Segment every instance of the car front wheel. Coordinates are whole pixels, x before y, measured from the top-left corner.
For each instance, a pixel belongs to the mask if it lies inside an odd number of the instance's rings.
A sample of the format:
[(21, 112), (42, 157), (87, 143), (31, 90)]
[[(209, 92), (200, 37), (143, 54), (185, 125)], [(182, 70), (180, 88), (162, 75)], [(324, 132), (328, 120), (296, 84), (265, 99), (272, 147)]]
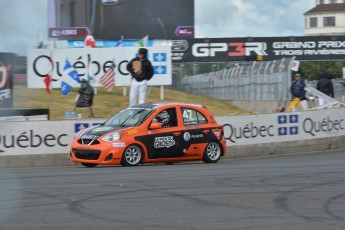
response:
[(128, 147), (127, 147), (124, 152), (122, 158), (122, 162), (120, 163), (124, 166), (135, 166), (139, 164), (142, 158), (142, 150), (140, 146), (136, 145), (132, 145)]
[(222, 150), (219, 144), (215, 142), (211, 142), (206, 146), (203, 157), (203, 161), (206, 163), (216, 163), (220, 158), (222, 154)]

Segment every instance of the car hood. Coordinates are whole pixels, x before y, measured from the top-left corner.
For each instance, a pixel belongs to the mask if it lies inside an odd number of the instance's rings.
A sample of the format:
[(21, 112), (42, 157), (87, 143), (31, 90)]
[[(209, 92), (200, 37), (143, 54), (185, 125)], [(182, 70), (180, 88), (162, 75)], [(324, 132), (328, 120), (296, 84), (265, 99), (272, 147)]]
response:
[(97, 127), (93, 127), (89, 128), (86, 132), (85, 131), (81, 137), (82, 138), (93, 139), (104, 135), (111, 132), (118, 130), (123, 129), (123, 127), (113, 126), (95, 126)]

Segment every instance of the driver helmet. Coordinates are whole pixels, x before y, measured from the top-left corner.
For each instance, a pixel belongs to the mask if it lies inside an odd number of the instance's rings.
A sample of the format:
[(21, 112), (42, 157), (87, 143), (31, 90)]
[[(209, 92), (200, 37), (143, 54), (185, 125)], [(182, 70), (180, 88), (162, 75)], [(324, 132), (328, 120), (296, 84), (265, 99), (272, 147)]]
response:
[(168, 125), (170, 121), (170, 115), (165, 111), (164, 111), (160, 113), (156, 116), (155, 120), (158, 122), (162, 124), (162, 126)]

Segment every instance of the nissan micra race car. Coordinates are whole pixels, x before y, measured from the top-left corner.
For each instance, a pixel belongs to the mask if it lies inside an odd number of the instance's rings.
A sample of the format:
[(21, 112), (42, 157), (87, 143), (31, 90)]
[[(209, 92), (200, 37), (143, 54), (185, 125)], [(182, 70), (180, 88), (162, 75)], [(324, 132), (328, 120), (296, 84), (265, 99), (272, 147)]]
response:
[(172, 163), (176, 162), (201, 160), (207, 163), (215, 163), (226, 153), (226, 144), (222, 127), (204, 106), (178, 103), (145, 103), (130, 107), (120, 112), (102, 124), (81, 130), (77, 135), (71, 146), (70, 153), (70, 159), (87, 167), (93, 167), (99, 164), (108, 165), (113, 165), (134, 166), (139, 164), (161, 162)]

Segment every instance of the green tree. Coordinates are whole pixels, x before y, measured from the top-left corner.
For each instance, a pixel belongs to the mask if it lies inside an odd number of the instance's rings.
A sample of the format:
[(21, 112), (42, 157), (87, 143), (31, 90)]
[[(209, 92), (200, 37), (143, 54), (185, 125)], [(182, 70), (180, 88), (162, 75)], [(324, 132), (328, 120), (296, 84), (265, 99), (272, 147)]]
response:
[(345, 61), (302, 61), (300, 65), (300, 71), (299, 71), (302, 75), (304, 79), (311, 80), (317, 80), (321, 77), (323, 73), (327, 72), (331, 75), (333, 79), (338, 78), (342, 78), (342, 70), (345, 66)]

